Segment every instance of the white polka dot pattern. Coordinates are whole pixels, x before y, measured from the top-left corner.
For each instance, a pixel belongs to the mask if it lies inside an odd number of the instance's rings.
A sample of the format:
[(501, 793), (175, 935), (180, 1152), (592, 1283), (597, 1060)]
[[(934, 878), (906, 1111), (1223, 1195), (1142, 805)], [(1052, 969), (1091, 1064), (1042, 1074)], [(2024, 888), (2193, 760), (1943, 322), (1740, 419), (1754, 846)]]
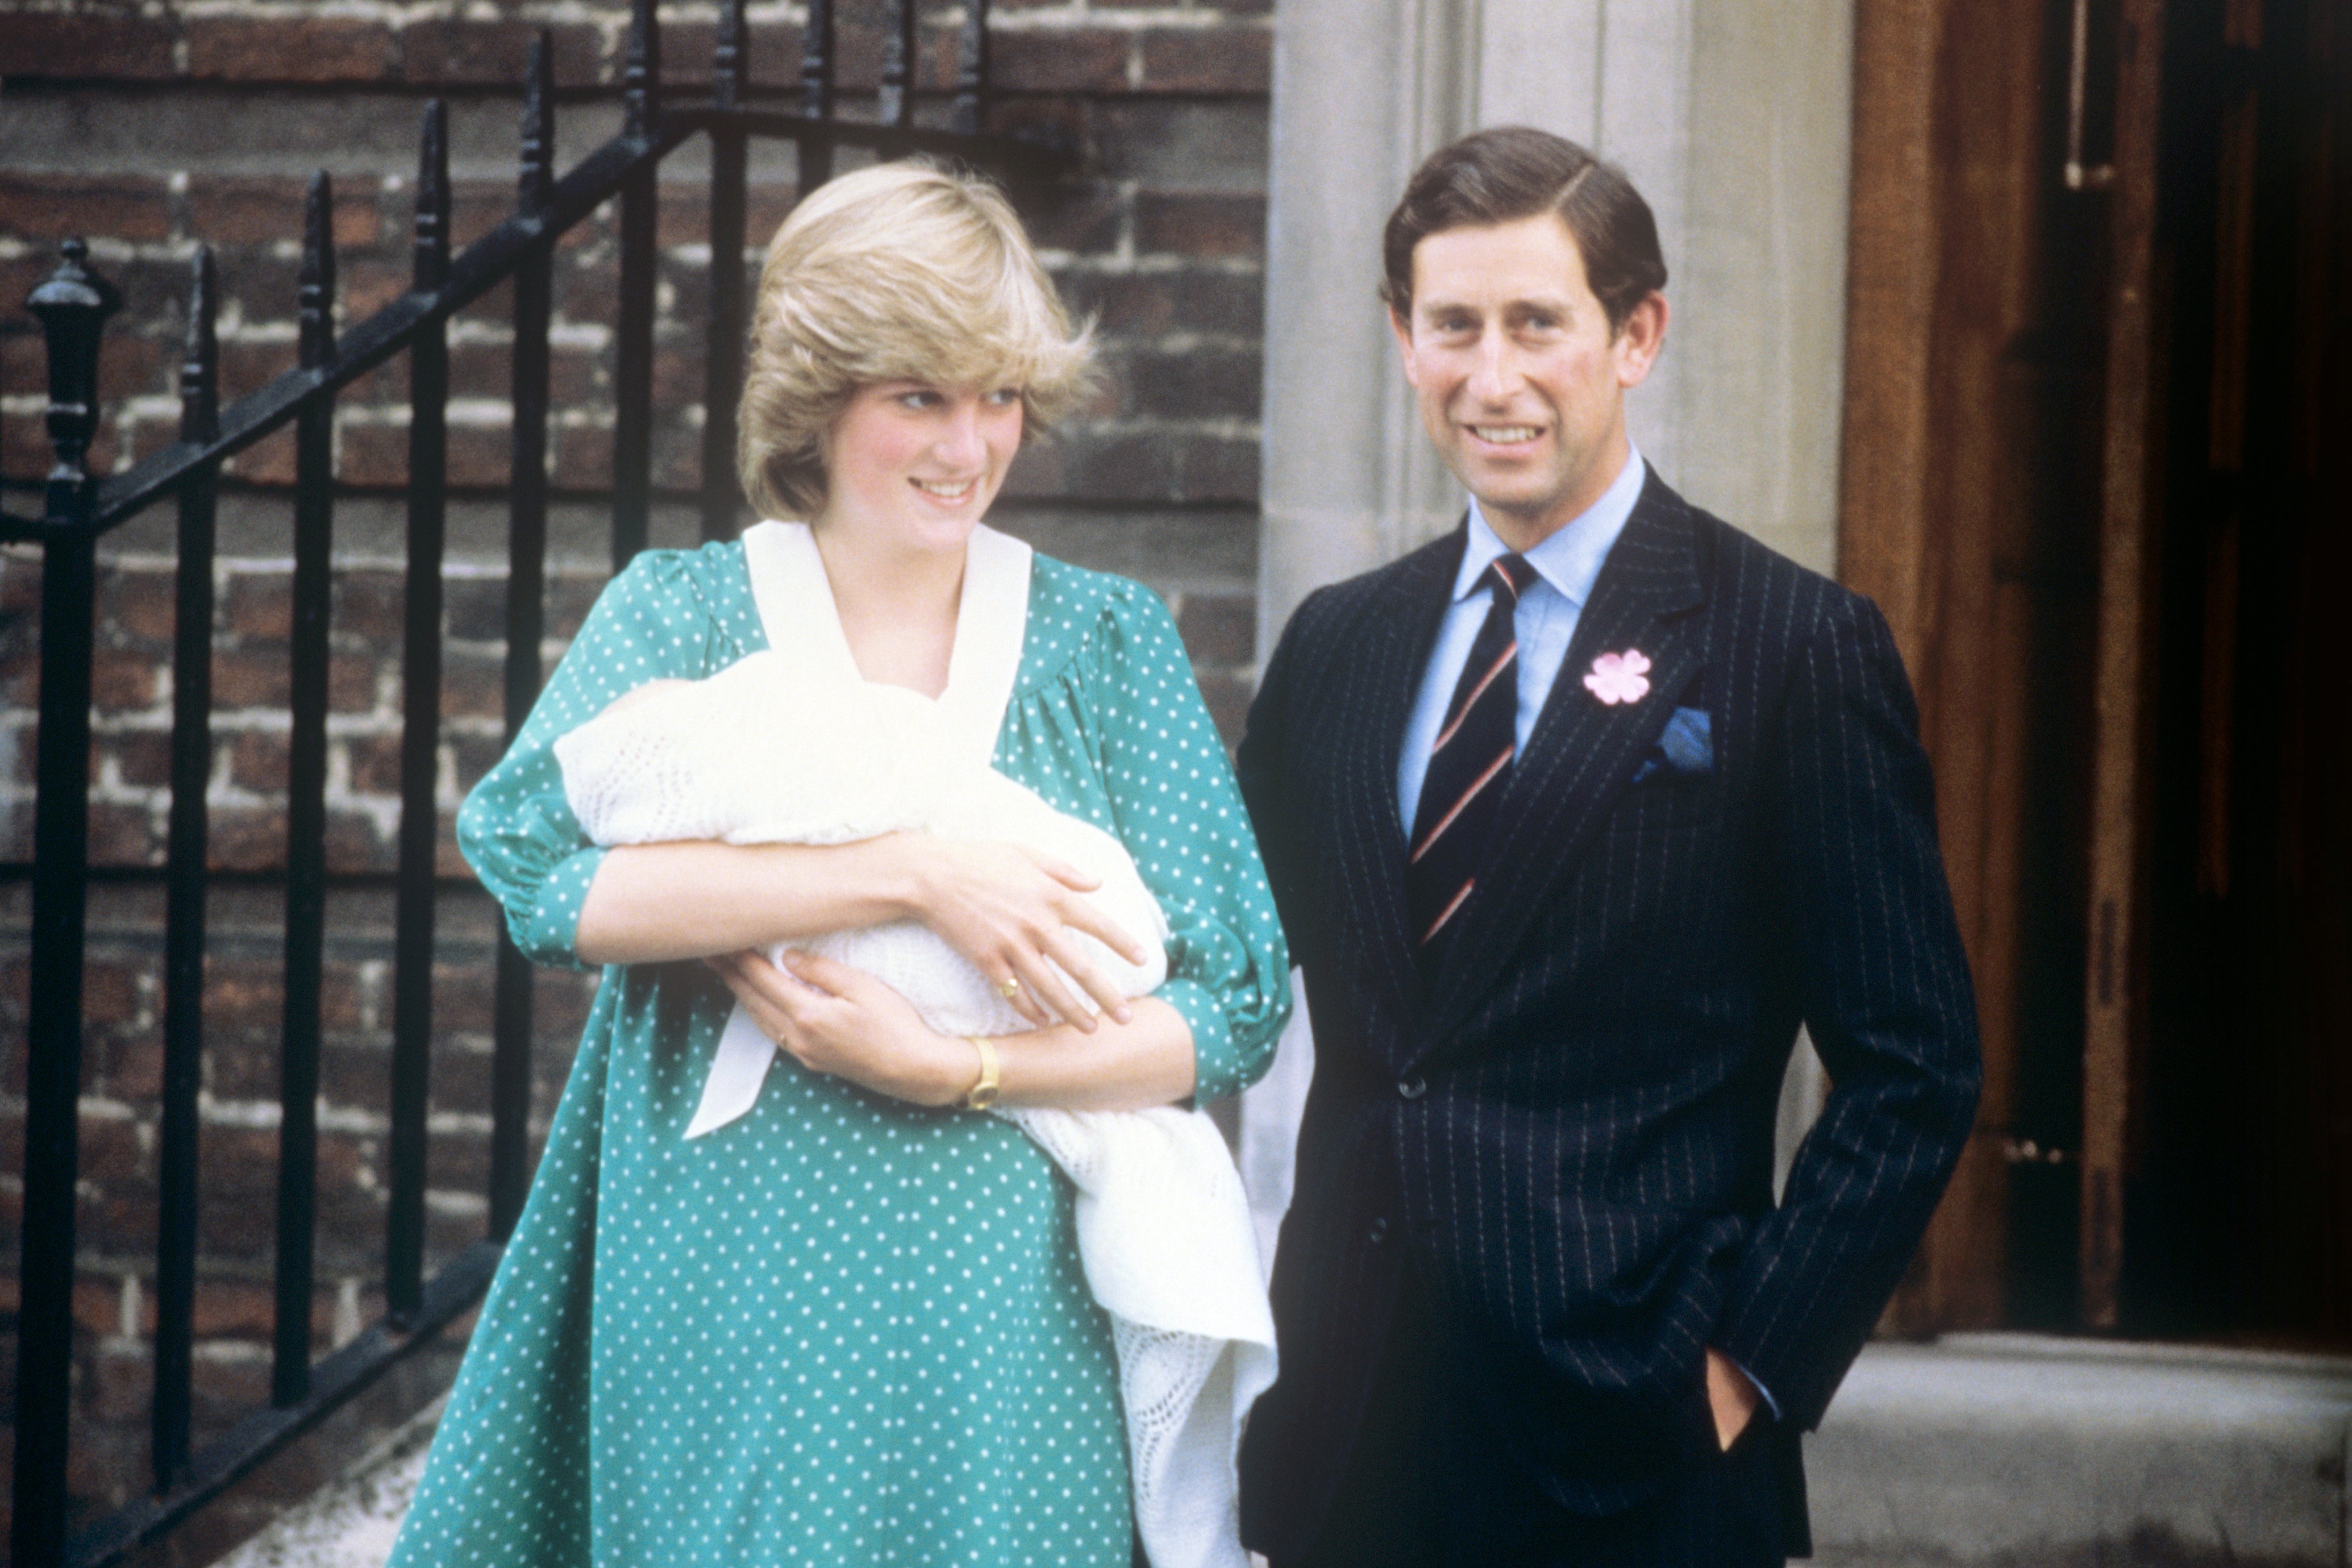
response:
[[(1110, 1331), (1078, 1270), (1069, 1185), (1021, 1132), (998, 1119), (919, 1112), (778, 1061), (752, 1113), (709, 1138), (682, 1140), (731, 998), (698, 964), (608, 969), (525, 1211), (485, 1308), (392, 1566), (796, 1564), (1127, 1566), (1130, 1546), (1127, 1460)], [(1237, 794), (1164, 605), (1139, 586), (1039, 558), (1033, 576), (1028, 642), (994, 764), (1066, 812), (1106, 828), (1125, 842), (1173, 927), (1166, 998), (1193, 1029), (1202, 1095), (1231, 1093), (1263, 1071), (1287, 1008), (1286, 955)], [(571, 964), (579, 907), (601, 858), (566, 807), (551, 742), (646, 679), (704, 676), (765, 645), (737, 545), (643, 555), (602, 597), (510, 753), (466, 801), (460, 843), (534, 958)]]

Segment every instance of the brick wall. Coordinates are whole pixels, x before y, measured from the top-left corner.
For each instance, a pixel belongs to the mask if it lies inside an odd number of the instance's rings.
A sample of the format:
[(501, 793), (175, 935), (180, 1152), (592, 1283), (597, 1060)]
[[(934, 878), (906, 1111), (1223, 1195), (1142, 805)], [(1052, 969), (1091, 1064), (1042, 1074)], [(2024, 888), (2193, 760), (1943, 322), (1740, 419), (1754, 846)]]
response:
[[(626, 8), (608, 4), (457, 5), (224, 0), (199, 7), (0, 0), (0, 473), (10, 510), (29, 511), (45, 465), (40, 340), (19, 305), (73, 232), (128, 298), (105, 345), (96, 466), (118, 469), (176, 434), (174, 382), (188, 257), (199, 239), (219, 255), (224, 394), (234, 398), (290, 366), (302, 181), (313, 164), (333, 171), (346, 327), (404, 288), (416, 123), (425, 95), (450, 101), (458, 243), (484, 233), (510, 205), (517, 78), (529, 36), (554, 31), (562, 165), (612, 132)], [(1003, 124), (1056, 126), (1082, 151), (1076, 174), (1013, 190), (1066, 296), (1099, 319), (1108, 390), (1055, 443), (1023, 455), (995, 519), (1058, 556), (1144, 578), (1171, 601), (1213, 709), (1232, 737), (1251, 679), (1268, 5), (997, 0), (992, 38)], [(233, 877), (214, 895), (207, 994), (198, 1410), (209, 1431), (260, 1401), (266, 1387), (281, 915), (268, 875), (283, 865), (290, 439), (274, 436), (232, 464), (215, 586), (213, 857)], [(142, 1486), (153, 1286), (161, 890), (132, 878), (93, 889), (85, 1074), (73, 1492), (87, 1514)], [(340, 408), (329, 850), (337, 875), (388, 869), (395, 821), (404, 379), (396, 363), (355, 387)], [(328, 1349), (379, 1311), (388, 1061), (390, 894), (355, 884), (331, 902), (316, 1345)], [(499, 747), (509, 338), (503, 289), (455, 322), (442, 810), (446, 818)], [(160, 865), (165, 811), (173, 562), (168, 507), (110, 535), (101, 560), (92, 762), (92, 857), (110, 868)], [(557, 256), (549, 654), (556, 654), (604, 579), (614, 242), (609, 210), (571, 233)], [(428, 1267), (480, 1234), (486, 1169), (490, 908), (477, 892), (445, 894), (437, 965)], [(706, 195), (688, 152), (663, 170), (655, 542), (689, 542), (698, 445)], [(37, 558), (0, 551), (0, 862), (28, 854), (38, 626)], [(0, 1315), (13, 1311), (21, 1138), (26, 898), (21, 879), (0, 884)], [(169, 1560), (205, 1562), (372, 1429), (360, 1411), (324, 1448), (286, 1460), (189, 1533)], [(540, 982), (534, 1132), (559, 1092), (593, 982), (551, 972)], [(848, 113), (863, 113), (878, 63), (877, 5), (839, 6)], [(799, 6), (753, 5), (755, 78), (781, 86), (797, 71)], [(667, 81), (707, 82), (711, 7), (664, 8)], [(755, 246), (788, 208), (795, 175), (788, 149), (754, 154), (751, 225)], [(948, 84), (957, 12), (925, 19), (924, 79)], [(446, 1357), (397, 1391), (412, 1403), (448, 1373)]]

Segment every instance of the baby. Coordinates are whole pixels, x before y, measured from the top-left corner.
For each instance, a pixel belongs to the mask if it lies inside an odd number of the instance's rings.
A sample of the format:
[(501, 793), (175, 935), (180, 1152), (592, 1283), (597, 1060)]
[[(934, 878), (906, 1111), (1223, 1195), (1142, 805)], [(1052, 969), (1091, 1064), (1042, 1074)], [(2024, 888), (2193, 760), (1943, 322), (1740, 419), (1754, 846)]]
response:
[[(1088, 897), (1148, 948), (1147, 962), (1132, 966), (1089, 935), (1074, 933), (1128, 998), (1145, 996), (1166, 979), (1167, 921), (1122, 844), (1105, 831), (1065, 814), (997, 771), (952, 762), (928, 698), (896, 685), (807, 681), (773, 653), (758, 652), (705, 680), (648, 682), (555, 743), (569, 802), (592, 841), (607, 845), (702, 839), (736, 843), (840, 843), (899, 831), (1011, 842), (1065, 860), (1101, 883)], [(906, 921), (820, 936), (791, 944), (873, 974), (906, 998), (932, 1030), (952, 1036), (1012, 1034), (1033, 1027), (976, 967), (919, 922)], [(687, 1135), (698, 1137), (748, 1110), (751, 1103), (713, 1104), (709, 1092)]]

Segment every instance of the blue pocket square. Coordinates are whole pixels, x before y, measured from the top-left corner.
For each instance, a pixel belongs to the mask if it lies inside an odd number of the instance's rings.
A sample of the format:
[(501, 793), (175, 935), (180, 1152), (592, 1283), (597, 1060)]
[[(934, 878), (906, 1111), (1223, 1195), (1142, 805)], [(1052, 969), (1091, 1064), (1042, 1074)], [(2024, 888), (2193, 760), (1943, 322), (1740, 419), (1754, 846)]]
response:
[(1677, 707), (1633, 775), (1634, 783), (1662, 770), (1685, 777), (1705, 775), (1712, 771), (1711, 716), (1703, 708)]

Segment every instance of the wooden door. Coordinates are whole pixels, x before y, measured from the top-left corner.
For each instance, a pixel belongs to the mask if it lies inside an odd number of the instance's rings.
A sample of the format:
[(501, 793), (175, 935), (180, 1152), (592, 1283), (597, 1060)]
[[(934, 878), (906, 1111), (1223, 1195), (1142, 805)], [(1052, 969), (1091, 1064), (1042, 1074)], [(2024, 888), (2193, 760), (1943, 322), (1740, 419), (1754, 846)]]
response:
[(1840, 570), (1888, 612), (1919, 693), (1948, 864), (1979, 991), (1988, 1071), (1977, 1134), (1890, 1316), (1906, 1332), (2001, 1324), (2352, 1345), (2352, 0), (1860, 0)]

